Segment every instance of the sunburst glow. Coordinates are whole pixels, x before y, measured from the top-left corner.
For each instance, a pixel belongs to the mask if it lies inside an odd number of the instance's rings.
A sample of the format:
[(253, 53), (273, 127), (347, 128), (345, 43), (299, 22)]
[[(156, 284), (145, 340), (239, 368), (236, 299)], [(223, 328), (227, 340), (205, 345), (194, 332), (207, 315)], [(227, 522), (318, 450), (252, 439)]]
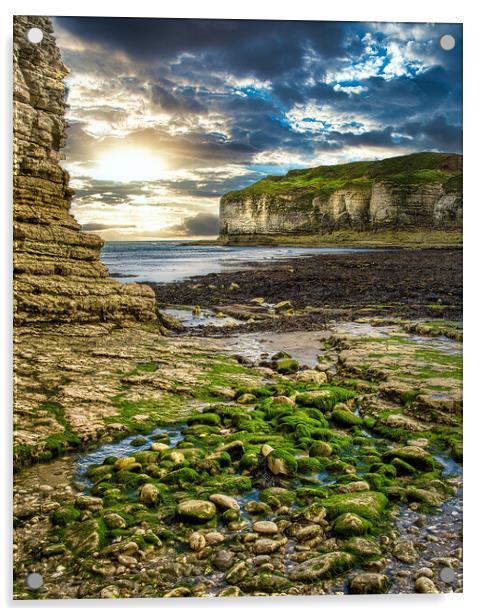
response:
[(163, 160), (146, 149), (138, 148), (122, 148), (109, 150), (101, 154), (97, 160), (92, 170), (92, 178), (99, 180), (105, 180), (126, 183), (136, 181), (142, 182), (159, 180), (163, 178), (166, 167)]

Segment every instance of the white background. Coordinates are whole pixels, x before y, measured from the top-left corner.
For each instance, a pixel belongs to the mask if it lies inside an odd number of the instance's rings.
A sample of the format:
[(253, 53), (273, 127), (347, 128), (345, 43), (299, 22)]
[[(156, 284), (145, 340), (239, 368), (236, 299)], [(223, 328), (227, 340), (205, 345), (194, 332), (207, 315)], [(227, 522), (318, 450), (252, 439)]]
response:
[[(0, 262), (2, 317), (0, 346), (2, 357), (0, 422), (1, 452), (0, 477), (2, 481), (0, 533), (2, 537), (0, 563), (1, 600), (4, 607), (19, 614), (34, 612), (45, 613), (53, 609), (67, 610), (88, 609), (92, 616), (111, 610), (121, 610), (123, 614), (138, 613), (140, 609), (157, 610), (162, 614), (180, 614), (194, 611), (198, 614), (256, 614), (302, 612), (302, 615), (328, 613), (365, 615), (430, 614), (457, 616), (481, 612), (482, 599), (481, 546), (482, 522), (482, 435), (480, 418), (482, 414), (482, 364), (480, 326), (482, 318), (482, 200), (480, 195), (482, 183), (482, 162), (480, 146), (482, 28), (475, 1), (413, 0), (345, 0), (334, 2), (298, 0), (282, 6), (281, 0), (244, 0), (240, 3), (215, 0), (178, 0), (174, 3), (138, 1), (125, 4), (113, 1), (84, 0), (80, 3), (46, 0), (7, 2), (0, 7), (2, 53), (0, 103), (1, 107), (0, 210)], [(465, 440), (464, 593), (447, 595), (330, 596), (306, 597), (141, 600), (85, 600), (34, 602), (15, 602), (11, 601), (11, 402), (11, 249), (11, 196), (12, 142), (11, 138), (12, 82), (12, 14), (133, 16), (156, 17), (248, 18), (366, 21), (464, 22), (464, 222)]]

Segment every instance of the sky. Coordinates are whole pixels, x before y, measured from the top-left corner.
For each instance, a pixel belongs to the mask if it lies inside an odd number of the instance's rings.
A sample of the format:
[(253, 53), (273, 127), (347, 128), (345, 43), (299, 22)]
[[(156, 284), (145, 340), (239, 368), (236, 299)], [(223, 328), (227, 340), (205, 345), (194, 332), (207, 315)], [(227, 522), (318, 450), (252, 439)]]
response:
[[(72, 211), (87, 232), (95, 232), (107, 240), (123, 240), (209, 238), (217, 236), (219, 200), (224, 193), (244, 187), (267, 175), (281, 175), (290, 169), (361, 160), (372, 160), (419, 151), (461, 152), (462, 36), (461, 25), (443, 24), (118, 18), (54, 17), (55, 32), (64, 62), (71, 69), (67, 81), (68, 126), (64, 165), (70, 173), (72, 186), (76, 191)], [(438, 41), (443, 34), (452, 34), (456, 43), (453, 51), (443, 51)]]

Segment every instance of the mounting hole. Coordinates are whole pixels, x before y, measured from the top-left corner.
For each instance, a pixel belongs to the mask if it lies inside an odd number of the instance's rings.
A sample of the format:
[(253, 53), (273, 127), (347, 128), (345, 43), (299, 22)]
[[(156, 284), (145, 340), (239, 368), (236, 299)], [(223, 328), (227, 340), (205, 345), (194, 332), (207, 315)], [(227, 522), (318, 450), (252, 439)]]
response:
[(43, 583), (43, 578), (41, 574), (36, 572), (32, 572), (27, 575), (27, 576), (25, 581), (27, 586), (32, 590), (37, 590), (42, 587)]
[(36, 27), (32, 27), (34, 28), (30, 28), (27, 32), (27, 38), (30, 43), (35, 44), (39, 44), (43, 39), (43, 33), (41, 29)]
[(440, 47), (445, 51), (450, 51), (454, 48), (456, 43), (455, 39), (452, 35), (448, 34), (444, 34), (446, 35), (441, 36), (439, 40)]
[(448, 583), (453, 583), (455, 580), (455, 574), (454, 570), (450, 567), (445, 567), (440, 570), (440, 578), (443, 582)]

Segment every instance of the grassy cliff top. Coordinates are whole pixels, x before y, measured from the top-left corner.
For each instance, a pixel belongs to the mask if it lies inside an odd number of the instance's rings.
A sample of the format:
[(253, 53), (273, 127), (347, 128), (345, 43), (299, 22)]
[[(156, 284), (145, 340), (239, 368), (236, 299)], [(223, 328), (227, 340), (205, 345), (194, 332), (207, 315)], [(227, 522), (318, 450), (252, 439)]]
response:
[(255, 196), (264, 194), (275, 195), (294, 193), (300, 196), (323, 196), (342, 188), (371, 187), (374, 182), (384, 180), (399, 184), (413, 184), (440, 183), (449, 191), (455, 191), (462, 188), (462, 155), (445, 153), (421, 152), (413, 154), (372, 161), (361, 161), (336, 165), (320, 166), (312, 168), (291, 170), (284, 176), (268, 176), (243, 189), (227, 193), (222, 198), (224, 202), (234, 202), (249, 196)]

